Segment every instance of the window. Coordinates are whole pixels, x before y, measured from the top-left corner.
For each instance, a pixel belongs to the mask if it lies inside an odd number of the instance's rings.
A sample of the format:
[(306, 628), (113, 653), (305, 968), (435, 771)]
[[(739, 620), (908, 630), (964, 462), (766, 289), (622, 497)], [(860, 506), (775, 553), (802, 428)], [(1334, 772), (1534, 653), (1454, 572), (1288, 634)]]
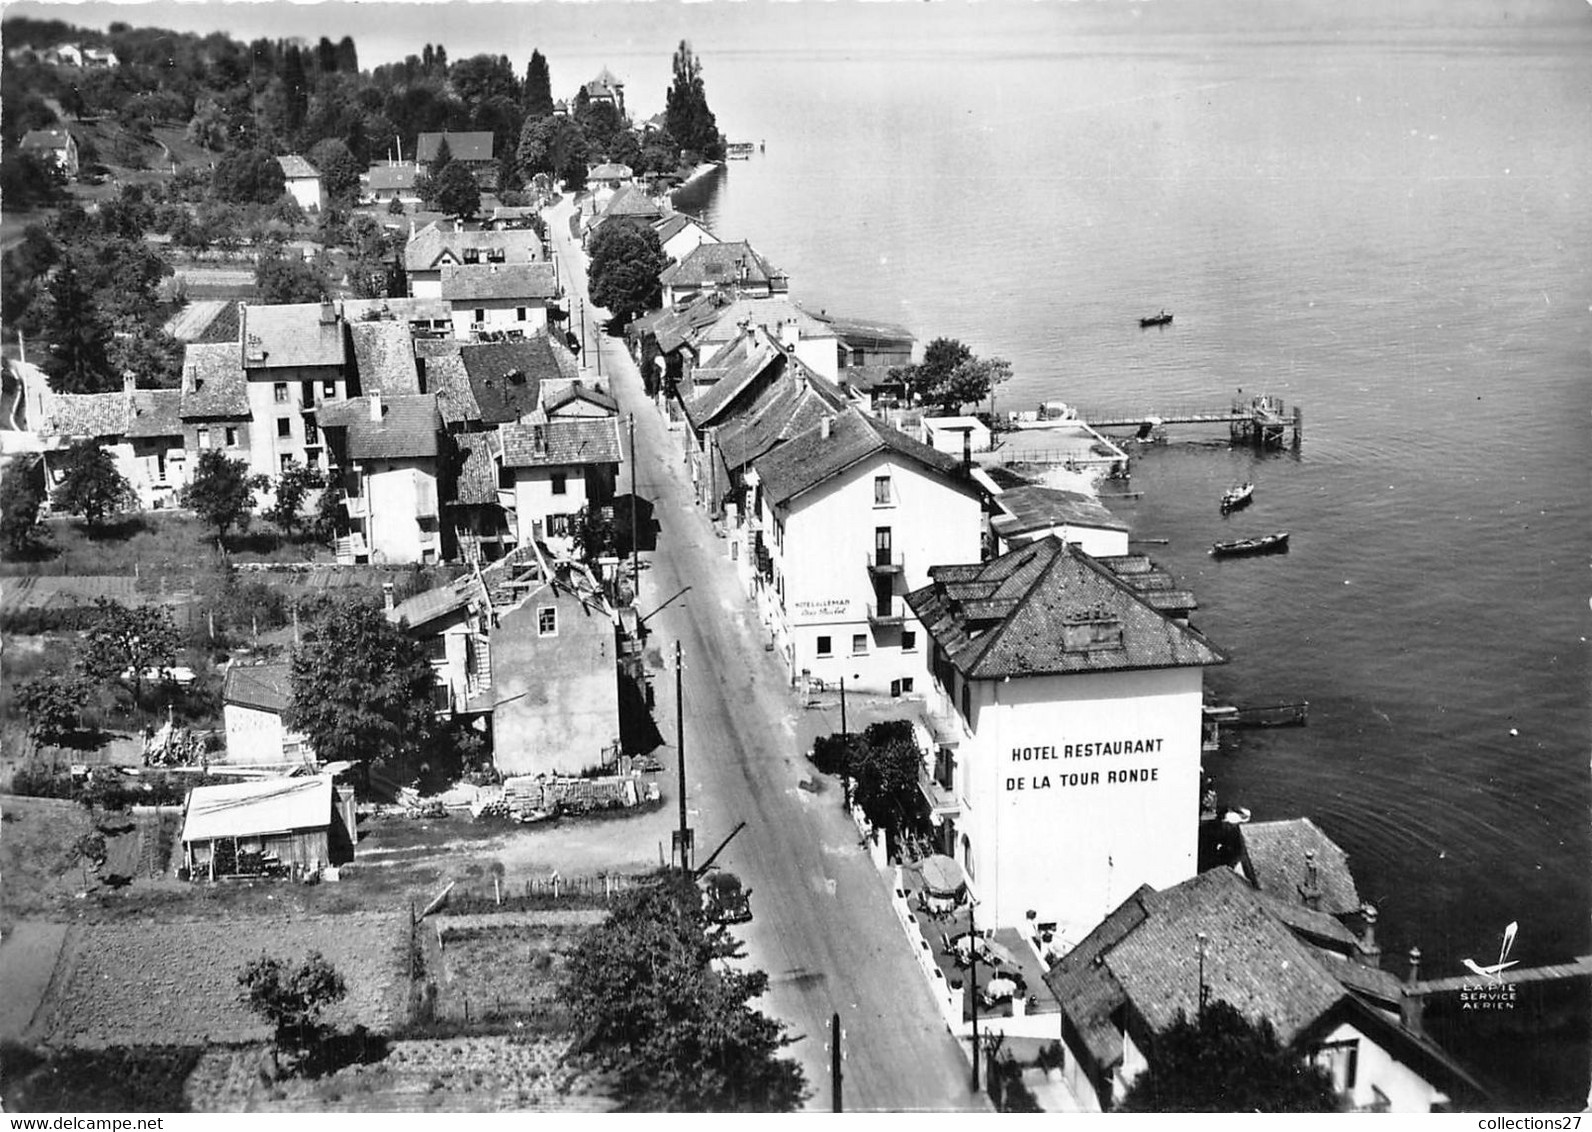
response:
[(291, 437), (291, 418), (284, 417), (277, 420), (277, 436), (283, 438)]
[(305, 445), (316, 445), (319, 443), (318, 434), (318, 429), (313, 420), (306, 419), (304, 423), (305, 439)]
[(816, 638), (816, 654), (820, 657), (827, 657), (832, 656), (832, 637), (828, 635), (821, 635)]
[(874, 478), (874, 499), (875, 505), (889, 505), (891, 501), (891, 479), (889, 475), (881, 475)]
[(434, 711), (443, 712), (451, 711), (452, 705), (452, 695), (450, 685), (444, 683), (434, 685), (431, 691), (432, 705)]
[(1352, 1093), (1357, 1083), (1358, 1040), (1324, 1043), (1317, 1055), (1317, 1063), (1331, 1074), (1335, 1088), (1341, 1094)]
[(197, 447), (201, 450), (208, 450), (211, 446), (211, 438), (209, 428), (202, 427), (197, 429)]
[(567, 493), (567, 473), (553, 473), (551, 477), (551, 493), (557, 495), (562, 495)]
[(303, 381), (301, 384), (301, 394), (300, 403), (301, 407), (307, 409), (313, 406), (315, 399), (315, 383), (312, 381)]
[(906, 694), (911, 694), (914, 690), (914, 677), (903, 677), (901, 681), (902, 692)]
[(548, 515), (547, 523), (548, 533), (550, 537), (568, 537), (570, 533), (570, 516), (566, 514)]
[(901, 647), (902, 651), (907, 652), (915, 651), (917, 647), (916, 634), (915, 630), (903, 630), (901, 634)]
[(322, 384), (322, 393), (323, 399), (332, 399), (336, 397), (336, 381), (324, 381)]
[(273, 390), (275, 403), (280, 404), (287, 404), (289, 400), (288, 384), (284, 383), (274, 383)]
[(475, 321), (478, 323), (485, 323), (485, 308), (475, 308)]
[(851, 651), (853, 655), (863, 655), (867, 653), (868, 638), (866, 633), (852, 634)]
[(522, 322), (527, 320), (527, 308), (522, 306), (516, 308), (516, 316), (517, 320)]
[(513, 489), (515, 485), (515, 478), (512, 468), (500, 466), (498, 469), (498, 487), (501, 489)]
[(225, 445), (230, 448), (236, 446), (238, 442), (238, 430), (233, 427), (225, 428)]
[(539, 636), (555, 636), (557, 632), (557, 607), (541, 607), (538, 611), (538, 630)]
[(433, 661), (445, 661), (447, 657), (446, 636), (439, 633), (427, 639), (425, 645), (427, 657)]
[(969, 681), (963, 678), (962, 682), (960, 699), (961, 703), (961, 713), (965, 721), (971, 725), (971, 686)]
[(463, 251), (463, 261), (467, 264), (476, 264), (480, 262), (480, 250), (476, 248), (465, 248)]

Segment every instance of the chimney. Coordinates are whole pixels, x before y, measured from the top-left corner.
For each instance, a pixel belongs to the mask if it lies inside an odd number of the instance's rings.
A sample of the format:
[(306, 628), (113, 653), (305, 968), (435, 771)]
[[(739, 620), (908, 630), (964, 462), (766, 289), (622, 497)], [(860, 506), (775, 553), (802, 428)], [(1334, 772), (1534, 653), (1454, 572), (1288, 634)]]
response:
[(320, 311), (319, 320), (322, 325), (330, 325), (335, 323), (337, 315), (334, 305), (329, 298), (324, 298), (320, 305)]
[(1419, 947), (1411, 947), (1409, 954), (1409, 974), (1400, 1004), (1400, 1020), (1405, 1028), (1417, 1034), (1422, 1033), (1424, 1006), (1424, 998), (1416, 989), (1419, 979), (1421, 953)]
[(1299, 886), (1300, 897), (1304, 905), (1313, 910), (1319, 910), (1322, 893), (1318, 881), (1318, 873), (1314, 850), (1306, 850), (1306, 875), (1304, 883)]
[(833, 417), (826, 415), (820, 420), (820, 438), (826, 441), (830, 439), (833, 425)]
[(381, 423), (383, 416), (383, 409), (381, 400), (381, 396), (379, 392), (371, 392), (368, 397), (369, 405), (370, 421), (373, 423)]
[(788, 322), (782, 322), (779, 327), (781, 344), (788, 350), (794, 351), (800, 339), (800, 328), (796, 320), (792, 319)]
[(123, 390), (124, 394), (130, 395), (136, 390), (136, 377), (131, 369), (123, 371)]
[(1375, 931), (1379, 913), (1375, 905), (1367, 902), (1362, 904), (1360, 911), (1364, 927), (1363, 933), (1357, 944), (1359, 958), (1368, 965), (1375, 966), (1379, 964), (1381, 949), (1376, 940)]
[(389, 613), (393, 611), (395, 606), (394, 597), (394, 587), (392, 581), (386, 581), (382, 583), (384, 606), (384, 610)]
[(964, 471), (970, 470), (972, 465), (971, 428), (966, 428), (962, 430), (963, 446), (963, 467)]

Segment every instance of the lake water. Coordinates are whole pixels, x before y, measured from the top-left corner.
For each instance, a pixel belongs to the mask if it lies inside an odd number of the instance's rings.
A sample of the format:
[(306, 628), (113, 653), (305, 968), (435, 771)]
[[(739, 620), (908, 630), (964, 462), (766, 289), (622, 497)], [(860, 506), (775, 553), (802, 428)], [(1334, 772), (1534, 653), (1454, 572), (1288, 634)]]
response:
[[(709, 95), (731, 140), (766, 141), (766, 152), (730, 167), (691, 199), (724, 238), (747, 238), (792, 276), (792, 294), (814, 307), (901, 321), (925, 340), (946, 334), (1015, 363), (996, 407), (1033, 408), (1041, 399), (1136, 412), (1188, 405), (1225, 406), (1239, 386), (1305, 406), (1305, 442), (1295, 455), (1229, 450), (1218, 433), (1172, 428), (1172, 443), (1136, 458), (1132, 486), (1143, 499), (1112, 504), (1201, 600), (1195, 621), (1233, 660), (1208, 676), (1216, 696), (1246, 704), (1308, 699), (1308, 729), (1246, 733), (1238, 750), (1206, 758), (1221, 793), (1266, 819), (1308, 814), (1350, 852), (1362, 895), (1380, 905), (1386, 953), (1422, 947), (1426, 973), (1457, 974), (1461, 957), (1490, 961), (1505, 923), (1520, 922), (1514, 956), (1527, 965), (1588, 952), (1588, 406), (1589, 303), (1592, 299), (1592, 31), (1584, 4), (1446, 7), (1429, 11), (1214, 4), (1169, 10), (1147, 4), (843, 8), (814, 21), (806, 4), (762, 38), (705, 50)], [(1293, 532), (1288, 556), (1215, 563), (1205, 552), (1213, 539), (1281, 529)], [(1255, 505), (1224, 521), (1215, 504), (1227, 484), (1256, 481)], [(1141, 332), (1138, 315), (1174, 310), (1172, 326)]]

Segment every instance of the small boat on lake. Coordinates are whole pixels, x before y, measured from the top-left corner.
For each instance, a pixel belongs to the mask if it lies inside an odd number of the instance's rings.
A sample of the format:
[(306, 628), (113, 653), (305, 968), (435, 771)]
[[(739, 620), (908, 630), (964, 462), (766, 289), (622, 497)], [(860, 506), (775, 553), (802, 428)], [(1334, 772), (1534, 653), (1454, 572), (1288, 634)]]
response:
[(1173, 320), (1174, 316), (1163, 309), (1159, 314), (1140, 318), (1139, 321), (1141, 328), (1145, 328), (1170, 324)]
[(1232, 541), (1217, 542), (1213, 544), (1210, 553), (1217, 557), (1227, 557), (1262, 554), (1287, 551), (1288, 546), (1289, 532), (1278, 532), (1269, 535)]
[(1222, 495), (1220, 506), (1222, 512), (1226, 513), (1242, 507), (1251, 502), (1254, 491), (1254, 485), (1251, 481), (1228, 489)]

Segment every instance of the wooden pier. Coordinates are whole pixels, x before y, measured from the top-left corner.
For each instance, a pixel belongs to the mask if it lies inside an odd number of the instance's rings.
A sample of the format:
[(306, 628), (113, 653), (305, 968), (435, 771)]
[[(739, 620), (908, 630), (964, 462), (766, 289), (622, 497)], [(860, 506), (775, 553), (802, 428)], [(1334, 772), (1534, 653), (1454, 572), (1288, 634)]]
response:
[(1132, 428), (1139, 430), (1140, 438), (1147, 438), (1153, 429), (1165, 425), (1227, 425), (1233, 443), (1249, 443), (1268, 448), (1282, 447), (1291, 442), (1295, 447), (1301, 442), (1303, 431), (1303, 409), (1295, 404), (1290, 410), (1281, 398), (1262, 395), (1245, 400), (1237, 399), (1225, 410), (1179, 408), (1128, 415), (1107, 413), (1095, 414), (1080, 411), (1079, 416), (1095, 429)]

